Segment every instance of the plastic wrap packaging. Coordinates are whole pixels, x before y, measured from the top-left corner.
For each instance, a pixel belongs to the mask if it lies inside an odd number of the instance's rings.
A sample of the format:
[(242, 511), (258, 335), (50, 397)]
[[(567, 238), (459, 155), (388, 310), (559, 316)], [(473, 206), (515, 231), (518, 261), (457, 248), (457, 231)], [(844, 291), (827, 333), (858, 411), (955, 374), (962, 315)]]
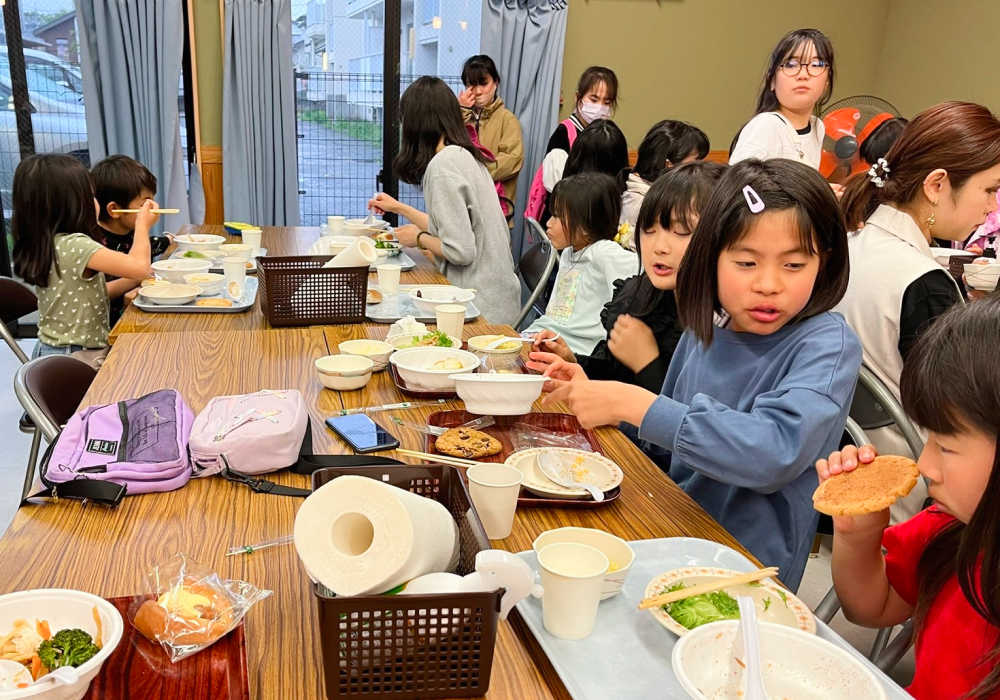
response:
[(569, 433), (555, 432), (536, 426), (520, 422), (514, 424), (510, 431), (510, 439), (515, 452), (528, 449), (549, 447), (562, 448), (571, 448), (590, 452), (594, 449), (584, 434), (576, 433)]
[(210, 646), (238, 626), (251, 607), (259, 601), (271, 595), (272, 591), (261, 589), (242, 581), (221, 579), (216, 572), (181, 553), (155, 567), (147, 576), (147, 591), (135, 597), (129, 608), (128, 615), (130, 622), (147, 638), (160, 644), (174, 663)]

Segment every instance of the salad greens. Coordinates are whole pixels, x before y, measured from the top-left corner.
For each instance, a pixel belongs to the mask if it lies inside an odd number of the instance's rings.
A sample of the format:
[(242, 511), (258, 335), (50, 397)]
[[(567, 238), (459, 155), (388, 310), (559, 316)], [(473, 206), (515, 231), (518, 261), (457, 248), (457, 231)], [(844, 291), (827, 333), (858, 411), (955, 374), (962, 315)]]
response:
[(439, 347), (453, 347), (454, 343), (443, 331), (432, 331), (418, 337), (415, 336), (413, 340), (406, 348), (434, 346)]
[(771, 604), (771, 598), (765, 598), (764, 600), (763, 598), (764, 609), (765, 613), (768, 610)]
[[(690, 630), (705, 624), (725, 620), (739, 619), (739, 608), (736, 599), (723, 590), (710, 593), (692, 596), (673, 603), (663, 605), (662, 609), (681, 625)], [(661, 594), (674, 592), (685, 588), (684, 583), (679, 583), (661, 592)]]

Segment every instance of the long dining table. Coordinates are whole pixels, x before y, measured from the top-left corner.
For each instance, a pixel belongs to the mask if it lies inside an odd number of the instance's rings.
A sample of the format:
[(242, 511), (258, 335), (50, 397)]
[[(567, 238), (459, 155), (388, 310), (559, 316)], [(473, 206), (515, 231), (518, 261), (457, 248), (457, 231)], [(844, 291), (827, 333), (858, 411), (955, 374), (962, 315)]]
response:
[[(0, 543), (0, 593), (44, 587), (76, 588), (106, 597), (133, 595), (144, 590), (145, 575), (159, 563), (182, 551), (226, 578), (240, 579), (275, 592), (251, 610), (244, 622), (250, 695), (254, 700), (273, 699), (319, 700), (325, 696), (318, 614), (312, 586), (292, 547), (278, 547), (238, 557), (226, 557), (227, 549), (291, 534), (300, 499), (259, 493), (220, 477), (196, 478), (176, 491), (128, 497), (115, 509), (67, 500), (31, 502), (20, 509)], [(337, 351), (337, 344), (347, 339), (384, 337), (388, 326), (369, 323), (341, 326), (271, 329), (260, 316), (227, 314), (205, 320), (194, 315), (148, 314), (132, 308), (117, 326), (114, 346), (81, 405), (108, 404), (168, 387), (177, 390), (196, 414), (212, 397), (271, 389), (298, 389), (309, 407), (315, 453), (350, 454), (350, 450), (323, 422), (343, 409), (375, 406), (404, 400), (388, 372), (375, 373), (366, 387), (349, 393), (323, 389), (315, 373), (314, 360)], [(615, 428), (596, 430), (601, 449), (626, 472), (620, 498), (605, 507), (588, 510), (553, 508), (518, 509), (512, 535), (492, 545), (510, 551), (526, 550), (541, 531), (564, 526), (595, 527), (629, 540), (683, 536), (705, 538), (748, 553)], [(541, 648), (516, 613), (500, 625), (488, 699), (527, 700), (570, 697)], [(457, 399), (443, 404), (373, 414), (408, 449), (423, 450), (425, 435), (390, 422), (393, 416), (409, 422), (425, 422), (433, 411), (463, 408)], [(282, 253), (275, 240), (307, 242), (304, 229), (271, 230), (264, 247)], [(513, 329), (479, 320), (466, 325), (464, 335), (511, 333)], [(266, 477), (278, 483), (307, 488), (309, 479), (283, 470)], [(431, 270), (404, 273), (403, 282), (439, 282)], [(568, 412), (565, 405), (543, 407), (538, 400), (532, 411)]]

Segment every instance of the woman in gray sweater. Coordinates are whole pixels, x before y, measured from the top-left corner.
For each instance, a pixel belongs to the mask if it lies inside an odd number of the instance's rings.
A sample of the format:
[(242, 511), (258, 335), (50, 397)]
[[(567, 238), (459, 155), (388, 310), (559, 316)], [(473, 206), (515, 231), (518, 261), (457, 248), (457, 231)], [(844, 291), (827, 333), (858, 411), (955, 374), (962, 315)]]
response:
[(427, 208), (426, 214), (379, 192), (370, 202), (368, 207), (378, 212), (390, 211), (401, 215), (413, 223), (396, 228), (396, 235), (402, 245), (430, 251), (438, 261), (441, 271), (454, 286), (477, 289), (476, 303), (487, 322), (513, 325), (520, 309), (520, 284), (515, 273), (508, 228), (494, 184), (485, 165), (487, 159), (473, 143), (463, 123), (460, 108), (451, 89), (437, 77), (420, 77), (404, 92), (400, 104), (402, 123), (401, 151), (392, 165), (402, 182), (421, 185)]

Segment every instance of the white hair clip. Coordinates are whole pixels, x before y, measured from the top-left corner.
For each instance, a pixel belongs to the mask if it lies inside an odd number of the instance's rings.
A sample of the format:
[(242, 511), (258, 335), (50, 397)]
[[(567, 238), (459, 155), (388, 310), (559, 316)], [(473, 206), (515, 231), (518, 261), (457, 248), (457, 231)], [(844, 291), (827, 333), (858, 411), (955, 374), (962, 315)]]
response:
[(765, 205), (761, 198), (751, 186), (747, 184), (742, 191), (749, 208), (752, 213), (759, 213), (764, 210)]
[(868, 171), (869, 180), (876, 185), (877, 188), (883, 188), (886, 183), (890, 169), (885, 158), (880, 158), (872, 165)]

